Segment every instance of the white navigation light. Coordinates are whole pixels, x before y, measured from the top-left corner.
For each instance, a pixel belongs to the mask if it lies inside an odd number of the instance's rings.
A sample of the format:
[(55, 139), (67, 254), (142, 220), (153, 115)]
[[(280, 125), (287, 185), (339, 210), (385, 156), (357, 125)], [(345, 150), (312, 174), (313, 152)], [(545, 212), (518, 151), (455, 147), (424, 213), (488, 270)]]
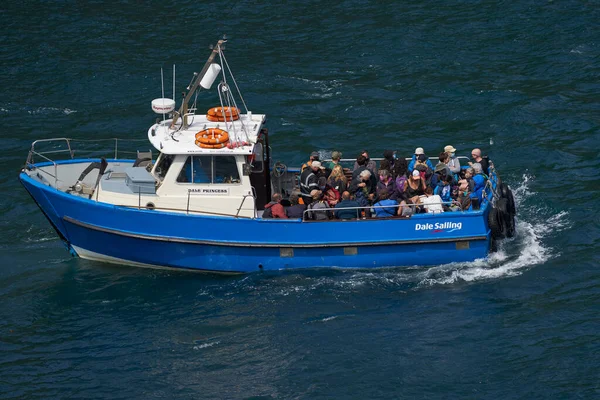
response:
[(205, 89), (210, 89), (213, 83), (221, 71), (221, 67), (219, 64), (213, 63), (212, 63), (207, 70), (200, 83), (200, 87), (201, 86)]
[(160, 114), (167, 114), (171, 112), (175, 109), (175, 101), (171, 99), (167, 98), (157, 98), (159, 99), (154, 99), (152, 102), (152, 109), (155, 113)]

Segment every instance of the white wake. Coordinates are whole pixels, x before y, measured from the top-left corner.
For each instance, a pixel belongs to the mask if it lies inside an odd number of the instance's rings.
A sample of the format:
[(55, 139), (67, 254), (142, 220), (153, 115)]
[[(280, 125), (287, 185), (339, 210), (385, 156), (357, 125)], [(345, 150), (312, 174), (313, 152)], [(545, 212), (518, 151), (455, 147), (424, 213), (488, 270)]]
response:
[(536, 194), (529, 187), (534, 177), (524, 174), (519, 185), (511, 188), (513, 192), (517, 209), (516, 228), (517, 233), (514, 238), (501, 241), (497, 252), (493, 253), (485, 260), (478, 260), (467, 263), (453, 263), (432, 267), (423, 272), (419, 281), (418, 286), (450, 284), (461, 281), (470, 282), (480, 280), (513, 276), (521, 274), (524, 269), (541, 264), (558, 255), (558, 250), (552, 248), (545, 243), (547, 238), (569, 227), (569, 214), (566, 210), (553, 214), (552, 210), (539, 206), (530, 201)]

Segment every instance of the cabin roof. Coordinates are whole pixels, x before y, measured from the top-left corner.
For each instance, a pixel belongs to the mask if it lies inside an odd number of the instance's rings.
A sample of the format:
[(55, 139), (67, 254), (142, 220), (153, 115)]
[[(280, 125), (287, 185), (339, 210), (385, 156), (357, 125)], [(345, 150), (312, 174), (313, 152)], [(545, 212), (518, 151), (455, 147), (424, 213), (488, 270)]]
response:
[[(207, 120), (206, 115), (194, 115), (188, 117), (189, 127), (179, 130), (170, 128), (172, 120), (170, 119), (154, 124), (148, 131), (148, 139), (158, 151), (167, 154), (220, 154), (224, 155), (243, 154), (251, 154), (255, 143), (266, 116), (262, 114), (241, 114), (238, 120), (231, 122), (212, 122)], [(211, 128), (218, 128), (228, 132), (231, 144), (241, 144), (236, 146), (225, 147), (220, 149), (213, 149), (201, 148), (195, 144), (196, 140), (195, 136), (198, 132)]]

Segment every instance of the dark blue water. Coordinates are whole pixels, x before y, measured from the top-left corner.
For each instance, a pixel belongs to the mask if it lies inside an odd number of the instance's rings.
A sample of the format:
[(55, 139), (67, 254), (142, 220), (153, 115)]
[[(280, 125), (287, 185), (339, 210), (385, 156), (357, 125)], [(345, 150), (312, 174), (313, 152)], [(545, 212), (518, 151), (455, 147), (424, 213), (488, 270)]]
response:
[[(10, 2), (2, 6), (0, 112), (3, 140), (0, 211), (0, 398), (327, 398), (439, 398), (504, 399), (593, 398), (600, 396), (600, 228), (598, 172), (600, 168), (600, 6), (593, 1), (452, 2), (448, 1), (374, 2), (351, 0), (334, 3), (322, 1), (255, 3), (129, 1), (116, 6), (99, 2)], [(275, 158), (298, 166), (312, 150), (340, 150), (350, 158), (363, 146), (376, 157), (389, 147), (408, 155), (419, 145), (432, 155), (451, 143), (465, 156), (475, 146), (487, 152), (515, 192), (518, 205), (518, 235), (487, 261), (417, 268), (364, 271), (325, 270), (223, 277), (119, 267), (72, 258), (16, 179), (32, 140), (62, 136), (82, 139), (122, 137), (143, 139), (154, 118), (149, 102), (160, 95), (160, 69), (178, 65), (177, 86), (180, 91), (205, 62), (209, 46), (228, 33), (227, 56), (252, 112), (268, 114)], [(216, 95), (204, 93), (198, 102), (207, 108), (216, 104)]]

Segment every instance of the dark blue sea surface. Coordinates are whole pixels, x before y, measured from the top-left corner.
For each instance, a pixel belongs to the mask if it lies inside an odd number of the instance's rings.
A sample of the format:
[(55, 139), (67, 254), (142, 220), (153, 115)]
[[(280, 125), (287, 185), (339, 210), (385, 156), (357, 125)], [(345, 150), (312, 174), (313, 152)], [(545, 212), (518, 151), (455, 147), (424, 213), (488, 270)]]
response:
[[(0, 397), (4, 399), (102, 398), (403, 399), (594, 399), (600, 397), (600, 183), (600, 4), (596, 1), (435, 1), (387, 2), (350, 0), (335, 2), (162, 2), (24, 1), (2, 5), (0, 111), (2, 150), (0, 218)], [(415, 268), (395, 268), (371, 271), (317, 270), (254, 274), (230, 277), (130, 268), (72, 258), (16, 178), (33, 140), (47, 138), (108, 139), (117, 137), (143, 140), (154, 118), (149, 101), (161, 95), (160, 68), (164, 67), (167, 93), (171, 91), (171, 67), (177, 63), (177, 92), (183, 90), (223, 33), (229, 34), (226, 54), (251, 111), (268, 114), (274, 158), (299, 167), (312, 150), (341, 150), (347, 158), (366, 147), (374, 158), (390, 147), (408, 155), (418, 146), (433, 156), (450, 143), (464, 156), (477, 146), (490, 155), (504, 180), (514, 189), (518, 208), (517, 234), (486, 261)], [(205, 92), (198, 98), (201, 108), (216, 105), (216, 94)]]

